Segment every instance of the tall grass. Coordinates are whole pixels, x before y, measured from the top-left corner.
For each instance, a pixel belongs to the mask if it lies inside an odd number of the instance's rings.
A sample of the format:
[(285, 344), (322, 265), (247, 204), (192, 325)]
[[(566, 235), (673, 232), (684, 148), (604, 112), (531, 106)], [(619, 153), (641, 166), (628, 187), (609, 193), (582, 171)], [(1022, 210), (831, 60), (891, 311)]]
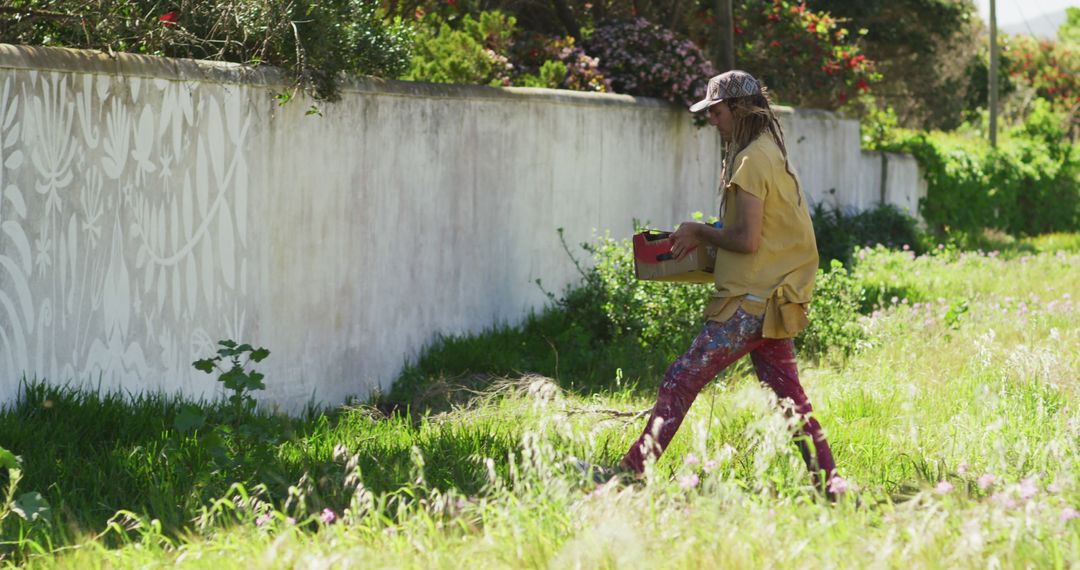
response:
[[(878, 249), (859, 250), (851, 276), (874, 293), (860, 322), (867, 338), (843, 365), (802, 362), (802, 377), (850, 490), (834, 505), (814, 491), (776, 404), (743, 367), (704, 390), (668, 451), (641, 481), (597, 486), (574, 467), (574, 460), (613, 465), (641, 429), (660, 369), (634, 386), (601, 377), (577, 384), (575, 376), (592, 374), (587, 354), (620, 354), (629, 369), (655, 356), (566, 343), (555, 383), (551, 346), (530, 337), (539, 329), (499, 330), (471, 339), (452, 339), (412, 368), (412, 384), (398, 393), (401, 412), (387, 417), (372, 407), (353, 407), (289, 418), (258, 416), (278, 437), (260, 452), (229, 447), (234, 464), (215, 459), (197, 434), (180, 436), (170, 427), (178, 402), (151, 396), (129, 402), (110, 394), (83, 394), (32, 385), (17, 405), (0, 413), (0, 444), (23, 456), (27, 476), (21, 486), (42, 492), (57, 509), (52, 526), (5, 520), (6, 552), (33, 565), (84, 568), (175, 564), (194, 567), (666, 567), (1068, 567), (1080, 560), (1080, 390), (1080, 299), (1075, 299), (1080, 253), (1037, 248), (993, 255), (942, 249), (921, 257)], [(487, 351), (501, 349), (531, 364), (515, 372), (515, 358)], [(512, 352), (520, 344), (548, 349)]]

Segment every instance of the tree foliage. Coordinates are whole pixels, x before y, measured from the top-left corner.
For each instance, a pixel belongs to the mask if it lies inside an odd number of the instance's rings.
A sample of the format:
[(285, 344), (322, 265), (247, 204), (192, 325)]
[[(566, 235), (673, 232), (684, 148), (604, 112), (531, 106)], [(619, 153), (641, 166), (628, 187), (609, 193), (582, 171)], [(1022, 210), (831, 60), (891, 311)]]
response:
[(341, 72), (395, 77), (403, 72), (409, 61), (410, 29), (403, 21), (386, 22), (376, 0), (229, 0), (218, 2), (185, 0), (24, 0), (0, 5), (0, 41), (8, 43), (96, 49), (111, 52), (131, 52), (174, 57), (206, 59), (253, 64), (269, 64), (285, 68), (293, 74), (297, 87), (308, 88), (318, 96), (333, 99), (336, 94), (335, 77)]
[(883, 79), (873, 93), (880, 106), (894, 108), (901, 125), (913, 128), (953, 129), (967, 118), (965, 112), (974, 98), (985, 93), (985, 75), (982, 80), (972, 72), (978, 65), (984, 33), (972, 0), (807, 0), (807, 6), (847, 20), (847, 25), (854, 29), (865, 29), (862, 46), (867, 57), (875, 62)]

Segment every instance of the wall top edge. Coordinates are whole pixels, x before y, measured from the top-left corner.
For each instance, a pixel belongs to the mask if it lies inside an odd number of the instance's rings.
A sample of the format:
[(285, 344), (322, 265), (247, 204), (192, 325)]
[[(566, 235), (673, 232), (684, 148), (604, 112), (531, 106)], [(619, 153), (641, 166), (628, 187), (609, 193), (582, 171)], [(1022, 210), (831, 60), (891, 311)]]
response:
[[(64, 48), (6, 44), (0, 43), (0, 68), (148, 77), (179, 81), (243, 84), (287, 89), (289, 82), (281, 69), (268, 66), (254, 67), (235, 63), (151, 56), (138, 54)], [(482, 99), (491, 98), (530, 100), (545, 100), (576, 105), (625, 106), (680, 110), (679, 106), (657, 99), (619, 94), (585, 92), (551, 89), (515, 87), (500, 88), (477, 85), (455, 85), (381, 79), (376, 77), (353, 77), (345, 77), (341, 84), (342, 92), (373, 93), (422, 98)], [(810, 109), (797, 109), (776, 105), (773, 110), (780, 115), (816, 115), (835, 116), (833, 112)]]
[[(287, 89), (290, 83), (282, 70), (268, 66), (255, 67), (235, 63), (151, 56), (138, 54), (64, 48), (6, 44), (0, 43), (0, 69), (13, 69), (149, 77), (170, 80), (241, 84)], [(426, 98), (505, 98), (534, 100), (539, 99), (575, 104), (664, 108), (676, 108), (669, 103), (660, 100), (626, 95), (532, 88), (500, 88), (476, 85), (454, 85), (381, 79), (376, 77), (351, 77), (344, 78), (340, 85), (342, 92), (375, 93)]]

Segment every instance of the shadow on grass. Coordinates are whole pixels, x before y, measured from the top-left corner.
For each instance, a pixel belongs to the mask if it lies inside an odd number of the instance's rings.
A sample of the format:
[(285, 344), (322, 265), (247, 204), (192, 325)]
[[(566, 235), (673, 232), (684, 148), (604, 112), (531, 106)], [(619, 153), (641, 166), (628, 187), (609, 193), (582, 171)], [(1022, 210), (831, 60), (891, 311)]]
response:
[(564, 390), (582, 395), (628, 390), (653, 395), (670, 362), (689, 346), (697, 330), (675, 333), (664, 346), (642, 347), (636, 339), (624, 337), (603, 342), (595, 340), (565, 311), (549, 310), (539, 314), (532, 314), (519, 326), (499, 326), (475, 335), (441, 337), (414, 362), (408, 365), (394, 384), (392, 391), (378, 400), (379, 409), (393, 410), (408, 406), (417, 412), (442, 406), (438, 392), (451, 385), (470, 390), (483, 390), (498, 378), (519, 377), (534, 374), (551, 378)]
[[(17, 402), (0, 410), (0, 445), (22, 458), (23, 477), (17, 493), (37, 491), (52, 505), (52, 525), (30, 524), (13, 515), (3, 520), (0, 529), (5, 537), (25, 537), (42, 545), (60, 546), (76, 542), (87, 534), (100, 532), (117, 511), (123, 509), (160, 520), (166, 533), (176, 536), (188, 528), (204, 506), (225, 495), (235, 482), (250, 490), (265, 485), (265, 500), (282, 509), (292, 487), (306, 475), (311, 486), (304, 493), (308, 513), (330, 507), (340, 513), (353, 494), (345, 482), (347, 456), (355, 454), (365, 488), (377, 493), (396, 491), (423, 477), (429, 488), (455, 488), (467, 494), (479, 493), (488, 480), (482, 457), (503, 458), (519, 448), (521, 427), (509, 422), (483, 421), (456, 422), (383, 415), (370, 406), (345, 407), (333, 410), (309, 410), (296, 418), (257, 411), (241, 419), (238, 425), (223, 425), (224, 404), (201, 402), (197, 404), (207, 418), (207, 428), (183, 434), (173, 425), (178, 414), (192, 403), (178, 397), (79, 390), (36, 382), (24, 383)], [(0, 551), (19, 556), (18, 547), (7, 544)], [(503, 460), (496, 465), (502, 476), (507, 468)], [(426, 461), (416, 463), (414, 447)]]

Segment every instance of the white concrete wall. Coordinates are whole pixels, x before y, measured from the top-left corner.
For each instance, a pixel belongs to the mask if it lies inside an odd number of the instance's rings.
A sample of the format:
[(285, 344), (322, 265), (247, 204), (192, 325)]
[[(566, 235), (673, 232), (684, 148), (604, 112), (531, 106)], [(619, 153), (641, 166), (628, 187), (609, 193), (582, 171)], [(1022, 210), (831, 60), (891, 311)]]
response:
[[(259, 368), (268, 374), (265, 399), (293, 409), (309, 400), (332, 403), (389, 386), (404, 363), (440, 334), (474, 332), (497, 323), (515, 323), (546, 300), (534, 280), (557, 292), (578, 277), (555, 232), (561, 226), (574, 247), (600, 230), (627, 237), (634, 217), (665, 227), (714, 207), (719, 139), (713, 131), (695, 129), (684, 112), (656, 101), (613, 95), (357, 80), (344, 89), (341, 102), (319, 105), (323, 116), (304, 116), (310, 102), (275, 104), (276, 76), (229, 65), (0, 45), (0, 402), (12, 401), (22, 375), (55, 381), (213, 396), (217, 382), (189, 366), (225, 337), (265, 346), (273, 353)], [(874, 203), (881, 187), (864, 188), (857, 124), (825, 114), (799, 111), (785, 114), (792, 157), (811, 198), (841, 205)], [(898, 169), (888, 199), (908, 200), (912, 191)]]

